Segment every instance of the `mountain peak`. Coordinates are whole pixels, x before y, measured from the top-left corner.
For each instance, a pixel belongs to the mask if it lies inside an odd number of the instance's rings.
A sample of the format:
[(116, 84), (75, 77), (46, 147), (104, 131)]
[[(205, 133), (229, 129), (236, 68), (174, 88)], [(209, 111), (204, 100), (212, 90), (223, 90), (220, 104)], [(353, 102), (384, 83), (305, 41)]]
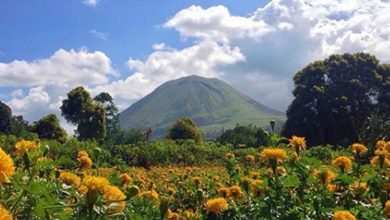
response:
[(151, 93), (132, 105), (127, 109), (121, 113), (120, 118), (121, 127), (125, 129), (136, 127), (143, 129), (150, 127), (155, 127), (155, 137), (162, 137), (170, 126), (178, 119), (182, 117), (191, 117), (204, 133), (207, 138), (215, 137), (222, 129), (234, 127), (237, 123), (242, 124), (253, 124), (259, 126), (268, 126), (269, 120), (284, 120), (284, 114), (275, 110), (269, 108), (242, 94), (226, 83), (216, 78), (205, 78), (200, 76), (193, 75), (165, 82)]

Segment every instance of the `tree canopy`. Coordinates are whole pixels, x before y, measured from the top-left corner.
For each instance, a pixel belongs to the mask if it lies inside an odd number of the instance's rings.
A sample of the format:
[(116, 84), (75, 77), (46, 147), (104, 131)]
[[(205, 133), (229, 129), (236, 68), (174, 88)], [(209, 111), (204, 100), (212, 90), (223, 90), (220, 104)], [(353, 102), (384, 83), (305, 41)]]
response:
[(33, 132), (37, 134), (38, 134), (39, 138), (42, 139), (52, 139), (57, 140), (60, 142), (65, 142), (66, 140), (67, 135), (65, 130), (61, 127), (58, 119), (56, 115), (54, 114), (49, 114), (38, 121), (33, 123), (31, 130)]
[(119, 132), (120, 128), (119, 121), (119, 111), (115, 104), (114, 105), (113, 99), (110, 94), (106, 92), (103, 92), (94, 97), (94, 101), (100, 104), (104, 108), (105, 112), (106, 129), (107, 137), (108, 138), (109, 138), (116, 135), (115, 134)]
[(289, 137), (293, 135), (305, 136), (310, 145), (326, 144), (341, 145), (346, 146), (360, 139), (359, 132), (363, 124), (370, 114), (376, 109), (380, 109), (380, 116), (388, 119), (389, 115), (389, 91), (390, 79), (389, 77), (390, 69), (388, 65), (381, 65), (374, 56), (364, 53), (349, 54), (347, 53), (342, 55), (333, 55), (322, 61), (317, 61), (310, 64), (300, 71), (296, 73), (293, 79), (296, 87), (293, 91), (295, 98), (287, 110), (287, 119), (283, 131), (283, 135)]
[(197, 143), (201, 143), (203, 140), (202, 133), (192, 120), (189, 118), (184, 117), (176, 121), (169, 131), (168, 130), (167, 138), (173, 140), (180, 140), (191, 139), (195, 141)]
[(237, 124), (235, 128), (224, 131), (221, 135), (217, 140), (218, 141), (222, 144), (231, 144), (236, 147), (240, 146), (251, 147), (267, 146), (270, 142), (270, 138), (268, 134), (261, 128), (259, 128), (253, 125), (249, 125), (245, 126)]
[(11, 131), (12, 113), (11, 109), (7, 105), (0, 101), (0, 133), (4, 133), (7, 134)]
[(106, 124), (105, 111), (103, 106), (98, 103), (94, 102), (89, 93), (82, 87), (77, 87), (69, 92), (67, 95), (67, 99), (63, 100), (61, 108), (62, 114), (67, 121), (77, 126), (77, 130), (78, 138), (82, 140), (87, 139), (103, 140), (106, 135)]

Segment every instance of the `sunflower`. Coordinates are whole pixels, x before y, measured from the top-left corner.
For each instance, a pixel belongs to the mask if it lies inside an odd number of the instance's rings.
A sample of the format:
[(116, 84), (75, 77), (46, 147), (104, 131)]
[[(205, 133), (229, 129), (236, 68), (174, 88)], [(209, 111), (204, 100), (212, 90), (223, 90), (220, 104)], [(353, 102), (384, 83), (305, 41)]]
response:
[(332, 164), (337, 167), (343, 172), (347, 172), (352, 169), (352, 161), (349, 157), (343, 156), (341, 156), (332, 161)]
[(259, 196), (262, 191), (264, 187), (264, 181), (260, 180), (253, 180), (251, 183), (250, 187), (250, 191), (252, 192), (254, 196)]
[(368, 151), (367, 147), (362, 144), (356, 143), (354, 144), (352, 144), (351, 148), (353, 153), (357, 155), (361, 155), (366, 153)]
[(11, 220), (13, 219), (12, 214), (9, 213), (7, 209), (5, 209), (0, 203), (0, 220)]
[(80, 180), (81, 182), (80, 178), (76, 175), (72, 173), (68, 172), (61, 172), (59, 176), (59, 180), (63, 183), (67, 184), (68, 185), (79, 186), (80, 184)]
[(118, 177), (121, 179), (122, 183), (122, 185), (126, 185), (125, 186), (130, 184), (132, 179), (131, 178), (128, 174), (124, 173), (125, 174), (122, 174)]
[(225, 155), (225, 159), (230, 160), (235, 158), (235, 155), (234, 154), (229, 152), (230, 153), (226, 153)]
[(154, 201), (159, 199), (159, 195), (156, 191), (152, 190), (151, 191), (141, 192), (143, 193), (139, 194), (140, 197), (148, 199)]
[(1, 160), (0, 167), (0, 183), (8, 183), (9, 181), (9, 177), (13, 176), (15, 172), (15, 167), (12, 158), (5, 152), (0, 148), (0, 162)]
[(374, 166), (378, 165), (379, 163), (380, 167), (389, 167), (390, 165), (390, 160), (385, 157), (386, 156), (380, 155), (382, 156), (374, 156), (370, 161), (370, 163)]
[(293, 135), (291, 139), (289, 139), (289, 143), (288, 145), (293, 148), (294, 148), (297, 154), (299, 155), (301, 149), (302, 150), (306, 149), (306, 142), (304, 137), (300, 137)]
[(264, 160), (271, 161), (269, 160), (281, 161), (287, 159), (287, 154), (285, 150), (278, 148), (265, 148), (261, 153), (261, 158)]
[(385, 149), (386, 143), (387, 145), (386, 141), (382, 140), (378, 140), (376, 144), (376, 148), (379, 149), (383, 149), (381, 150)]
[(217, 214), (217, 215), (221, 213), (227, 209), (228, 209), (228, 204), (225, 198), (215, 198), (213, 199), (209, 199), (205, 204), (205, 208), (207, 213), (211, 213), (210, 212)]
[(246, 157), (246, 161), (250, 163), (254, 162), (255, 161), (255, 157), (252, 155), (247, 155)]
[(334, 214), (332, 219), (335, 220), (356, 220), (356, 218), (353, 214), (348, 211), (336, 211)]
[(82, 185), (86, 186), (86, 187), (88, 190), (89, 191), (101, 192), (102, 193), (104, 191), (105, 187), (110, 185), (109, 181), (105, 178), (103, 177), (89, 176), (85, 176), (82, 181)]
[(218, 189), (218, 193), (221, 194), (219, 195), (225, 198), (228, 198), (229, 196), (229, 188), (225, 187), (222, 187)]
[(229, 197), (235, 200), (238, 199), (240, 199), (243, 195), (243, 193), (240, 186), (236, 185), (235, 186), (231, 186), (229, 189)]
[(268, 165), (272, 168), (272, 171), (276, 176), (277, 172), (277, 167), (280, 162), (286, 159), (287, 159), (287, 154), (285, 150), (278, 148), (267, 148), (263, 150), (260, 155), (263, 161), (268, 161)]
[(195, 216), (195, 214), (192, 209), (188, 209), (183, 212), (183, 216), (187, 219), (193, 219)]
[(330, 184), (336, 177), (335, 173), (329, 170), (326, 170), (322, 172), (319, 175), (321, 184), (326, 185)]
[(31, 151), (37, 149), (39, 147), (39, 143), (35, 142), (36, 141), (20, 140), (22, 141), (18, 141), (15, 145), (15, 154), (18, 156), (22, 157), (27, 151)]
[[(103, 191), (103, 197), (109, 207), (109, 212), (112, 213), (123, 212), (123, 211), (125, 207), (125, 201), (126, 197), (123, 193), (118, 187), (114, 186), (106, 186)], [(109, 206), (114, 203), (119, 204), (116, 206)]]
[(170, 220), (179, 220), (180, 218), (179, 214), (175, 212), (171, 211), (171, 209), (168, 209), (166, 213), (166, 218)]
[(387, 217), (390, 218), (390, 200), (389, 200), (385, 203), (385, 207), (384, 212)]
[(85, 151), (79, 151), (77, 155), (77, 157), (80, 157), (85, 156), (89, 157), (89, 154)]

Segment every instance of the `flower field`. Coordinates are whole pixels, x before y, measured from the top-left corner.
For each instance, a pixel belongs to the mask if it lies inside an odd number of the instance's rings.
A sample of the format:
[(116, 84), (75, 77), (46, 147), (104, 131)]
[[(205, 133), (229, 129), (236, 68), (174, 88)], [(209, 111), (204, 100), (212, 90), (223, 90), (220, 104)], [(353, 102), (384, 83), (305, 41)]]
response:
[(279, 143), (272, 147), (264, 147), (257, 149), (255, 154), (240, 156), (233, 150), (223, 155), (225, 161), (196, 166), (169, 165), (163, 166), (152, 166), (147, 168), (123, 166), (102, 167), (97, 165), (99, 161), (93, 159), (90, 152), (79, 150), (73, 159), (77, 164), (77, 169), (60, 169), (50, 153), (50, 146), (44, 145), (36, 141), (17, 141), (14, 146), (3, 147), (0, 151), (0, 220), (17, 219), (206, 219), (385, 219), (390, 216), (390, 182), (389, 178), (390, 154), (390, 142), (380, 141), (374, 146), (366, 146), (357, 143), (347, 148), (332, 150), (327, 147), (307, 147), (304, 138), (294, 137), (287, 143)]

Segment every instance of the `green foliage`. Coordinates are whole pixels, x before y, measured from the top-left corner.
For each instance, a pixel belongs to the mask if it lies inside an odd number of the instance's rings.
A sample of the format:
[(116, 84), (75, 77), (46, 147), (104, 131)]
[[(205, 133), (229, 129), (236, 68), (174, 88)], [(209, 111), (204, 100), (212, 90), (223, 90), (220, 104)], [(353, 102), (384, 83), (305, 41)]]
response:
[(201, 145), (196, 144), (193, 140), (186, 140), (179, 144), (176, 142), (169, 140), (165, 140), (163, 141), (153, 141), (149, 143), (142, 142), (130, 145), (117, 145), (110, 148), (111, 155), (109, 163), (114, 164), (126, 164), (130, 166), (140, 166), (145, 167), (171, 164), (180, 165), (203, 165), (207, 164), (211, 161), (222, 164), (224, 161), (224, 155), (229, 152), (233, 151), (239, 161), (244, 162), (246, 155), (250, 154), (255, 155), (258, 151), (252, 148), (244, 149), (234, 149), (228, 146), (221, 146), (212, 142)]
[(77, 126), (77, 132), (78, 136), (81, 140), (90, 139), (95, 139), (101, 141), (105, 139), (106, 133), (106, 124), (105, 111), (103, 107), (99, 104), (94, 102), (87, 91), (82, 87), (78, 87), (70, 91), (67, 95), (67, 99), (63, 100), (61, 108), (62, 114), (67, 121)]
[(7, 134), (10, 132), (11, 128), (12, 111), (11, 110), (7, 105), (0, 101), (0, 133), (3, 133)]
[(185, 117), (176, 121), (175, 123), (170, 129), (167, 134), (167, 138), (173, 140), (182, 140), (191, 139), (195, 141), (197, 143), (201, 143), (203, 140), (201, 131), (199, 129), (190, 118), (185, 118)]
[(313, 147), (308, 150), (308, 155), (312, 157), (319, 158), (320, 158), (324, 161), (325, 161), (329, 162), (332, 158), (332, 156), (331, 147), (329, 146), (315, 146), (317, 147)]
[[(389, 80), (389, 76), (388, 68), (383, 68), (375, 57), (364, 53), (349, 54), (347, 53), (342, 55), (333, 55), (323, 61), (317, 61), (308, 65), (294, 76), (295, 89), (293, 91), (295, 98), (289, 107), (287, 113), (288, 118), (283, 131), (283, 135), (289, 137), (293, 135), (304, 136), (310, 145), (330, 144), (347, 146), (354, 142), (360, 141), (358, 133), (364, 122), (375, 108), (384, 109), (389, 105), (387, 81)], [(384, 113), (382, 110), (382, 118)]]
[(224, 145), (226, 144), (230, 144), (234, 146), (235, 147), (243, 147), (241, 146), (250, 147), (254, 147), (267, 146), (271, 144), (270, 136), (268, 133), (261, 128), (257, 128), (256, 126), (252, 125), (245, 126), (241, 126), (237, 124), (235, 128), (224, 131), (221, 135), (217, 140), (219, 142)]
[(110, 134), (106, 139), (105, 144), (105, 146), (110, 147), (116, 145), (127, 145), (145, 141), (145, 136), (142, 130), (134, 128), (135, 129), (125, 130), (120, 129), (114, 133)]
[(370, 151), (373, 152), (377, 139), (387, 140), (390, 139), (390, 118), (388, 118), (382, 117), (382, 115), (379, 110), (375, 109), (377, 110), (372, 111), (365, 121), (364, 122), (358, 131), (359, 140), (360, 140), (365, 143), (371, 148)]
[(23, 119), (23, 116), (12, 116), (11, 121), (11, 129), (10, 134), (12, 134), (16, 136), (21, 139), (26, 139), (30, 140), (37, 139), (38, 137), (38, 135), (34, 133), (30, 132), (29, 133), (30, 127), (27, 121)]
[(54, 114), (50, 114), (46, 116), (45, 116), (41, 119), (33, 124), (31, 130), (33, 132), (37, 134), (38, 134), (39, 138), (42, 139), (52, 139), (57, 140), (62, 143), (66, 141), (67, 135), (65, 130), (61, 127), (58, 119), (56, 115)]
[(118, 109), (115, 104), (114, 105), (113, 99), (109, 93), (103, 92), (94, 97), (94, 101), (100, 104), (104, 108), (105, 112), (106, 133), (107, 133), (106, 139), (109, 139), (119, 131), (120, 131), (119, 118), (119, 113)]

